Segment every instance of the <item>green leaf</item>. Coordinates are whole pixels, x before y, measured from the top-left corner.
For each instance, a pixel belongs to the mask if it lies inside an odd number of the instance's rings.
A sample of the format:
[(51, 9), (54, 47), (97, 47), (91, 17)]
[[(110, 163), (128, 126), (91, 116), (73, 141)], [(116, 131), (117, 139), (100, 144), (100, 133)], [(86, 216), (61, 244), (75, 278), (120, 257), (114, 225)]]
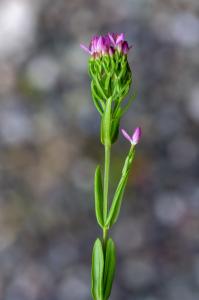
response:
[(109, 90), (109, 86), (111, 77), (111, 75), (109, 72), (106, 77), (105, 84), (105, 90), (108, 91)]
[(97, 75), (99, 74), (99, 72), (94, 70), (97, 65), (95, 63), (95, 65), (92, 63), (90, 63), (89, 66), (89, 73), (93, 80), (96, 86), (97, 90), (97, 92), (100, 98), (103, 98), (105, 101), (107, 98), (102, 88)]
[(94, 300), (103, 300), (103, 278), (104, 262), (104, 258), (102, 246), (100, 239), (97, 239), (95, 242), (93, 249), (92, 258), (92, 265), (91, 276), (92, 281), (91, 292)]
[(103, 228), (104, 223), (103, 220), (103, 192), (102, 181), (101, 177), (100, 166), (97, 166), (95, 173), (94, 187), (95, 195), (95, 207), (96, 217), (99, 225)]
[(120, 118), (115, 119), (117, 118), (113, 119), (112, 118), (111, 127), (111, 142), (112, 144), (116, 141), (118, 137), (119, 131)]
[(122, 175), (116, 190), (107, 219), (105, 225), (105, 226), (110, 227), (116, 222), (119, 214), (122, 202), (122, 200), (124, 192), (127, 182), (130, 169), (130, 168), (135, 156), (135, 148), (133, 147), (132, 146), (127, 157), (125, 161), (124, 166), (122, 171)]
[(91, 91), (92, 97), (94, 104), (101, 116), (103, 115), (104, 104), (100, 97), (97, 94), (95, 90), (95, 87), (93, 79), (91, 82)]
[(101, 86), (101, 85), (97, 77), (97, 75), (96, 77), (93, 73), (93, 79), (95, 83), (96, 87), (100, 97), (102, 97), (105, 101), (107, 98), (103, 89)]
[(120, 181), (115, 193), (111, 207), (105, 226), (111, 227), (117, 220), (120, 210), (123, 196), (127, 181), (127, 176), (123, 176)]
[(109, 297), (111, 293), (112, 285), (115, 273), (116, 258), (116, 254), (115, 247), (114, 243), (112, 239), (109, 239), (107, 242), (106, 248), (105, 259), (104, 273), (103, 284), (104, 296), (104, 300), (108, 300)]

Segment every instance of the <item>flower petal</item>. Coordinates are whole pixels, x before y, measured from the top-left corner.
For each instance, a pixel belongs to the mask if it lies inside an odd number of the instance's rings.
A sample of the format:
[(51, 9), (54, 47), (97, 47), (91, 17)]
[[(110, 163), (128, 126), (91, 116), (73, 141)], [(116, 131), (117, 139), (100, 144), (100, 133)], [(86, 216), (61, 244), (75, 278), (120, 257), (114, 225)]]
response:
[(96, 48), (97, 52), (101, 52), (102, 50), (103, 45), (103, 41), (102, 36), (100, 36), (97, 42), (97, 44)]
[(116, 38), (116, 44), (117, 44), (122, 41), (123, 43), (124, 39), (124, 33), (120, 33), (122, 34), (118, 34)]
[(115, 37), (114, 38), (114, 33), (108, 33), (108, 36), (111, 42), (114, 46), (116, 46)]
[(137, 127), (134, 132), (131, 139), (132, 140), (132, 144), (135, 145), (139, 142), (142, 134), (141, 128), (139, 127)]
[(80, 47), (86, 52), (90, 54), (91, 54), (91, 50), (90, 52), (89, 48), (82, 44), (80, 44)]
[(129, 134), (123, 129), (121, 129), (123, 135), (131, 144), (132, 142), (132, 140)]

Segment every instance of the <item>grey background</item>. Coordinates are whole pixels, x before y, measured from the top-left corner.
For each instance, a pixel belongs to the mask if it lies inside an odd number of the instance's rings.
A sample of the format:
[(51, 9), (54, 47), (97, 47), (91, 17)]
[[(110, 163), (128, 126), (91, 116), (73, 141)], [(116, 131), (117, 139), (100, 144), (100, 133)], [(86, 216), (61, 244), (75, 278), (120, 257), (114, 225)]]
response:
[[(111, 232), (117, 246), (117, 272), (111, 300), (196, 300), (199, 296), (199, 155), (199, 87), (198, 83), (199, 65), (199, 0), (104, 0), (100, 1), (82, 0), (31, 0), (1, 0), (0, 5), (0, 285), (0, 300), (90, 300), (90, 258), (93, 242), (101, 233), (96, 224), (93, 207), (93, 175), (96, 164), (103, 161), (103, 149), (99, 141), (99, 117), (92, 104), (89, 87), (90, 83), (87, 72), (87, 55), (79, 47), (80, 42), (88, 44), (92, 34), (104, 34), (108, 32), (125, 32), (128, 41), (133, 47), (128, 57), (134, 76), (134, 85), (138, 91), (138, 97), (122, 120), (122, 126), (130, 133), (138, 125), (142, 127), (143, 136), (137, 151), (135, 164), (131, 173), (119, 221)], [(118, 143), (113, 147), (111, 170), (112, 174), (111, 189), (114, 190), (129, 144), (120, 134)]]

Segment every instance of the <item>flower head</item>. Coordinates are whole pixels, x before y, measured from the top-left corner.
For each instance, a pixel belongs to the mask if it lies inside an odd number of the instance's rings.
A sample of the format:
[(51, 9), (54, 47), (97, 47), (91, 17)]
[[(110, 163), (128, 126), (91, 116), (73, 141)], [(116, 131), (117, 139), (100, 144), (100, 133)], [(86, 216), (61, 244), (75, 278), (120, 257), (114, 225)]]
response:
[[(88, 67), (89, 76), (91, 77), (91, 91), (94, 104), (96, 108), (102, 117), (101, 136), (101, 140), (104, 145), (105, 139), (109, 139), (112, 144), (118, 139), (120, 120), (126, 110), (127, 104), (132, 100), (129, 99), (126, 105), (121, 105), (123, 101), (129, 92), (132, 81), (132, 74), (127, 55), (130, 48), (127, 41), (125, 41), (124, 33), (116, 34), (118, 33), (109, 33), (105, 35), (93, 36), (88, 47), (82, 44), (79, 46), (89, 54)], [(105, 123), (110, 117), (109, 133)], [(110, 115), (106, 119), (105, 115)]]
[(139, 143), (142, 133), (141, 128), (139, 127), (137, 127), (134, 132), (132, 136), (131, 136), (123, 129), (121, 130), (124, 137), (134, 146)]
[(111, 56), (117, 51), (122, 54), (126, 55), (131, 47), (129, 47), (128, 43), (124, 39), (124, 33), (119, 34), (115, 33), (108, 33), (107, 35), (99, 36), (93, 36), (90, 43), (89, 47), (86, 46), (80, 43), (80, 47), (94, 58), (98, 58), (102, 56), (107, 55)]

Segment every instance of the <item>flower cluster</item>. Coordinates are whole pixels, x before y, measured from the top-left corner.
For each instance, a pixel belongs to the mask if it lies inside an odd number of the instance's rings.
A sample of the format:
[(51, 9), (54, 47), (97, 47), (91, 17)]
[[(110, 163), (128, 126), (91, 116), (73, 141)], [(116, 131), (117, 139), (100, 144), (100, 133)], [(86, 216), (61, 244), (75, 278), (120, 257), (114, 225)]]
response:
[(115, 33), (108, 33), (107, 35), (101, 36), (94, 36), (91, 41), (89, 47), (84, 46), (86, 45), (80, 44), (81, 48), (91, 55), (94, 58), (98, 58), (102, 56), (107, 55), (111, 56), (117, 51), (123, 55), (127, 55), (128, 52), (131, 47), (129, 46), (127, 41), (125, 41), (124, 34), (124, 33), (119, 34)]
[(89, 53), (90, 57), (88, 61), (88, 68), (91, 79), (91, 92), (93, 101), (96, 108), (102, 117), (101, 122), (101, 140), (102, 144), (108, 143), (112, 144), (118, 139), (120, 119), (127, 109), (131, 100), (126, 101), (126, 104), (122, 103), (129, 92), (132, 81), (132, 75), (128, 60), (128, 52), (130, 48), (127, 41), (126, 41), (123, 33), (109, 33), (102, 36), (95, 36), (91, 39), (90, 46), (87, 47), (81, 43), (81, 48), (88, 53)]

